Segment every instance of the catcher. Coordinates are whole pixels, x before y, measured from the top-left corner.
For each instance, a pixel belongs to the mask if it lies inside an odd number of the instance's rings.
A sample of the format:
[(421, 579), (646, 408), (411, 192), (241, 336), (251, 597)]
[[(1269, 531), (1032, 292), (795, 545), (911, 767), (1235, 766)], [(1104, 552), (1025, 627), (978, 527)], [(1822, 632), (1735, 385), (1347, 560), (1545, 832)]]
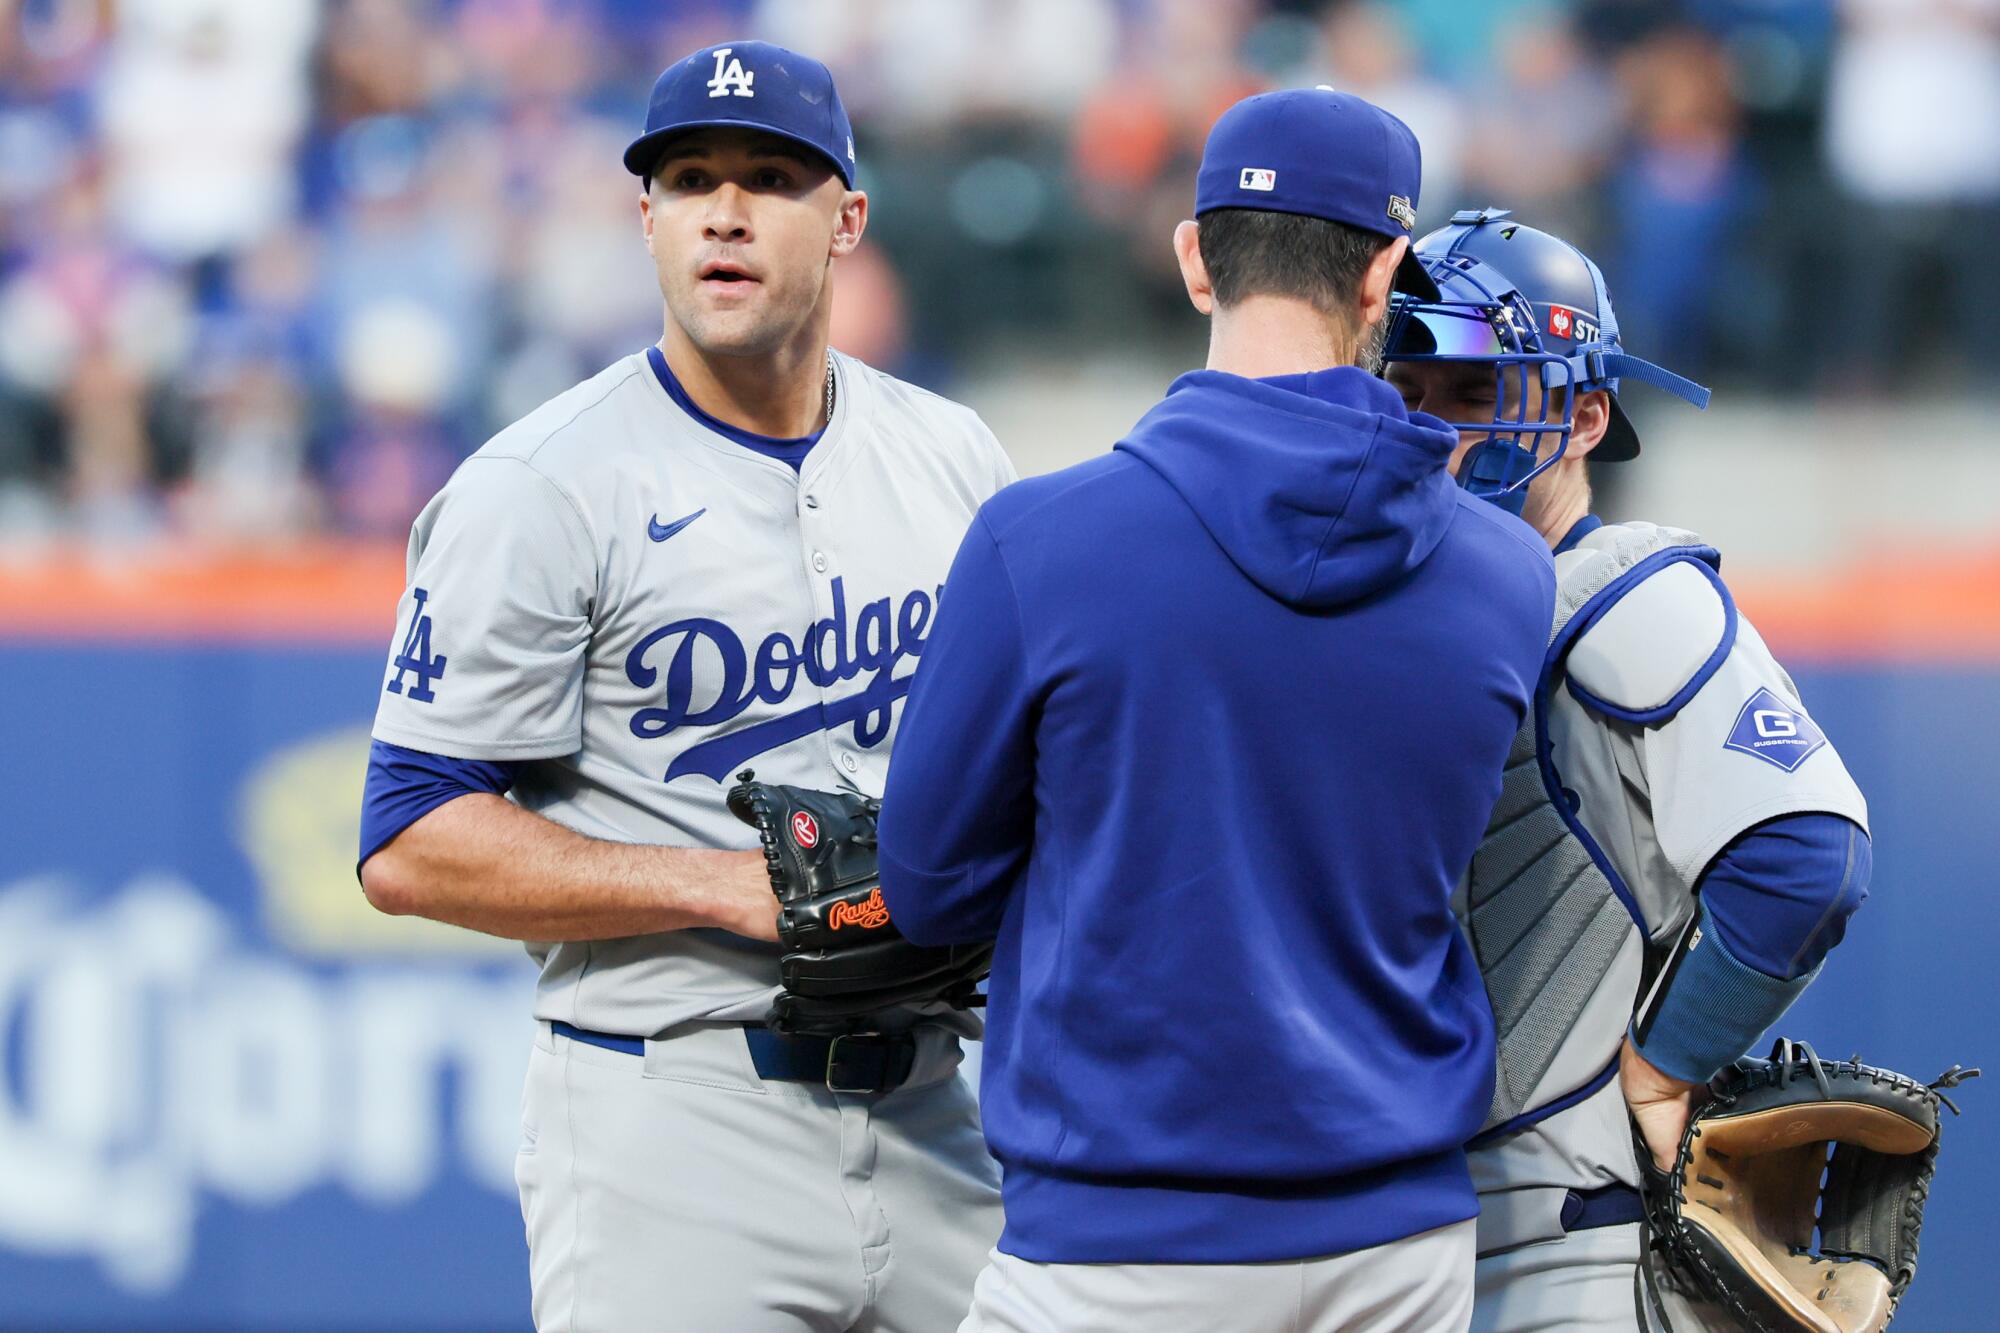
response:
[(1532, 714), (1508, 757), (1501, 798), (1456, 904), (1483, 973), (1499, 1029), (1497, 1088), (1471, 1159), (1480, 1199), (1475, 1330), (1642, 1328), (1676, 1298), (1641, 1276), (1645, 1237), (1641, 1154), (1663, 1173), (1675, 1169), (1698, 1089), (1750, 1049), (1812, 979), (1866, 894), (1872, 860), (1865, 802), (1834, 749), (1718, 575), (1720, 555), (1692, 532), (1640, 523), (1605, 524), (1591, 513), (1590, 464), (1636, 457), (1640, 441), (1620, 402), (1621, 383), (1639, 381), (1705, 407), (1708, 391), (1624, 351), (1601, 271), (1568, 243), (1490, 210), (1462, 212), (1415, 248), (1442, 293), (1436, 302), (1399, 297), (1384, 372), (1409, 407), (1444, 418), (1461, 432), (1452, 468), (1461, 485), (1526, 519), (1554, 550), (1559, 584), (1555, 620)]

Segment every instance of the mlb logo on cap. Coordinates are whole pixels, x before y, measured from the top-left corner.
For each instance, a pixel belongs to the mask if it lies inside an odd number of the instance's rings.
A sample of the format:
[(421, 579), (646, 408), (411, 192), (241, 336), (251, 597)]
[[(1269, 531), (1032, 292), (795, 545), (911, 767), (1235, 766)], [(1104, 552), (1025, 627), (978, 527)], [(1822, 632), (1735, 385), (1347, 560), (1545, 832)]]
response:
[[(1242, 100), (1221, 115), (1207, 139), (1197, 180), (1196, 218), (1213, 209), (1235, 208), (1309, 216), (1391, 238), (1407, 237), (1415, 226), (1421, 174), (1420, 148), (1414, 135), (1402, 121), (1364, 99), (1326, 87), (1266, 92)], [(1433, 300), (1438, 288), (1412, 254), (1406, 254), (1397, 272), (1397, 288)]]

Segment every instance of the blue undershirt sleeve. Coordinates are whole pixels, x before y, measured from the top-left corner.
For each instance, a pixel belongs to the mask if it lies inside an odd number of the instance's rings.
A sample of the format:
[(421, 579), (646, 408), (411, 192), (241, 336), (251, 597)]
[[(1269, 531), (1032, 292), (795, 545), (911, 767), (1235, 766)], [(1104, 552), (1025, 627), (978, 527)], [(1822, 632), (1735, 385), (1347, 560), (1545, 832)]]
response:
[(1843, 937), (1845, 922), (1866, 895), (1873, 855), (1868, 836), (1850, 820), (1827, 814), (1802, 814), (1771, 821), (1736, 839), (1711, 866), (1700, 884), (1700, 910), (1693, 941), (1677, 963), (1652, 1011), (1633, 1024), (1633, 1044), (1650, 1063), (1673, 1077), (1702, 1082), (1748, 1051), (1804, 990), (1833, 946)]
[(934, 945), (993, 939), (1033, 838), (1035, 693), (1028, 668), (1018, 602), (1003, 557), (983, 516), (972, 524), (950, 571), (895, 742), (879, 833), (879, 861), (885, 899), (902, 933), (919, 944)]
[(374, 740), (371, 745), (369, 765), (364, 786), (357, 869), (401, 831), (432, 810), (457, 797), (478, 791), (503, 796), (513, 785), (521, 767), (521, 762), (468, 760), (434, 754)]
[(1843, 936), (1847, 920), (1866, 898), (1872, 867), (1872, 847), (1867, 834), (1848, 818), (1827, 813), (1801, 813), (1760, 824), (1730, 844), (1704, 874), (1699, 891), (1731, 953), (1750, 966), (1778, 979), (1791, 979), (1814, 970)]

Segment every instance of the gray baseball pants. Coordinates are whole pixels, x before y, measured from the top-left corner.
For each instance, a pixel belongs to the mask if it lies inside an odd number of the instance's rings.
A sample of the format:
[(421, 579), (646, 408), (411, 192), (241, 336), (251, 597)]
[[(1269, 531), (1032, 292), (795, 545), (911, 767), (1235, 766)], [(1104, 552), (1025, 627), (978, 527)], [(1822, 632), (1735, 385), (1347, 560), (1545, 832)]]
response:
[(1472, 1312), (1475, 1223), (1469, 1220), (1368, 1249), (1317, 1258), (1249, 1264), (1041, 1264), (994, 1251), (978, 1279), (971, 1311), (957, 1328), (965, 1333), (1282, 1333), (1462, 1333)]
[(538, 1031), (524, 1093), (523, 1137), (516, 1168), (528, 1241), (535, 1324), (540, 1333), (936, 1333), (956, 1327), (1001, 1224), (997, 1166), (986, 1150), (956, 1035), (938, 1027), (921, 1028), (914, 1070), (905, 1085), (887, 1094), (836, 1094), (822, 1086), (760, 1079), (738, 1026), (694, 1023), (647, 1044), (643, 1058), (555, 1035), (544, 1023)]
[(1478, 1259), (1475, 1270), (1475, 1297), (1471, 1325), (1475, 1333), (1636, 1333), (1648, 1327), (1642, 1320), (1637, 1283), (1642, 1227), (1634, 1223), (1576, 1232), (1563, 1237), (1520, 1246)]

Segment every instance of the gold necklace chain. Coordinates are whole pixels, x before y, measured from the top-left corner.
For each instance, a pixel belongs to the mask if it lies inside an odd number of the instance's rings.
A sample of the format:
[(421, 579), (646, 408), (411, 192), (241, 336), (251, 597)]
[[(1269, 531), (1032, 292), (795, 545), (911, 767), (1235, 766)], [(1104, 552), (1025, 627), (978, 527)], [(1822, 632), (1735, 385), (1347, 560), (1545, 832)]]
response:
[(835, 372), (830, 350), (826, 357), (825, 402), (826, 424), (830, 426), (834, 408), (835, 396)]

